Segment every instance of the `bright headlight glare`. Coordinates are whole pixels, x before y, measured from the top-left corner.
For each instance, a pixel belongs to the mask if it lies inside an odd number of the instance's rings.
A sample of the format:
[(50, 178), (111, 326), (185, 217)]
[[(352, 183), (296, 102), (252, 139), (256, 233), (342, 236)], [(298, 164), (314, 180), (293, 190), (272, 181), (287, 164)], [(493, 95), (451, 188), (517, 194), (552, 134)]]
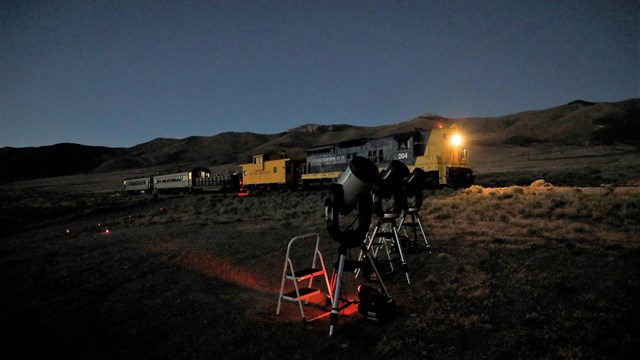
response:
[(458, 146), (462, 144), (462, 139), (460, 135), (456, 134), (457, 135), (453, 135), (451, 139), (451, 144), (455, 146)]

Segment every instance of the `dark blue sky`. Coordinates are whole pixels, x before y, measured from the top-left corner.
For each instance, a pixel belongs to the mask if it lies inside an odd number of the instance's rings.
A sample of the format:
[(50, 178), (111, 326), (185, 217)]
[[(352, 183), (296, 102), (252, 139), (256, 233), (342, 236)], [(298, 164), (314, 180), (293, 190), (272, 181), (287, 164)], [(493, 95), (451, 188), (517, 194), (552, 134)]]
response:
[(158, 137), (181, 138), (193, 135), (209, 136), (228, 131), (276, 133), (308, 123), (376, 126), (404, 121), (428, 112), (450, 117), (495, 116), (550, 107), (575, 100), (618, 101), (640, 97), (640, 6), (637, 1), (187, 1), (115, 0), (43, 1), (3, 0), (0, 4), (0, 146), (38, 146), (66, 142), (126, 148)]

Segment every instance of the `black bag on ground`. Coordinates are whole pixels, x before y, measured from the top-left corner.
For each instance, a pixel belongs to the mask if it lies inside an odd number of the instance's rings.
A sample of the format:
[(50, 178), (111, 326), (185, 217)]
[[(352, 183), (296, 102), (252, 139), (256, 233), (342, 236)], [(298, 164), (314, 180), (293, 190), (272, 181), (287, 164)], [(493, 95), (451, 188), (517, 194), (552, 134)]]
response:
[(361, 285), (358, 290), (358, 294), (360, 301), (358, 308), (358, 312), (362, 314), (368, 320), (379, 323), (388, 321), (393, 314), (395, 305), (392, 299), (391, 299), (377, 289), (366, 285)]

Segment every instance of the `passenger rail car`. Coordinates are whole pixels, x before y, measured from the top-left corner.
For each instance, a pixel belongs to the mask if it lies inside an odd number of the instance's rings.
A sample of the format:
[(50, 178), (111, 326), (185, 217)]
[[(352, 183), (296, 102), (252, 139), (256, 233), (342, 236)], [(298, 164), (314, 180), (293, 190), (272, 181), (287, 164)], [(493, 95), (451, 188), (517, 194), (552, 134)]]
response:
[(130, 193), (143, 193), (155, 190), (159, 192), (178, 192), (182, 191), (195, 192), (226, 192), (237, 191), (239, 187), (239, 179), (238, 175), (234, 173), (213, 175), (208, 168), (198, 167), (189, 171), (128, 179), (124, 180), (124, 190)]
[(237, 192), (240, 187), (240, 176), (235, 173), (237, 172), (230, 172), (225, 174), (221, 173), (211, 174), (208, 177), (196, 178), (194, 182), (192, 190), (196, 192)]
[(188, 191), (192, 190), (194, 185), (196, 184), (196, 179), (202, 179), (210, 177), (210, 173), (209, 169), (203, 168), (196, 168), (190, 171), (166, 174), (154, 176), (154, 188), (159, 192), (165, 192)]
[(126, 192), (131, 193), (141, 193), (150, 192), (153, 188), (153, 177), (149, 176), (145, 177), (125, 179), (124, 181), (123, 188)]

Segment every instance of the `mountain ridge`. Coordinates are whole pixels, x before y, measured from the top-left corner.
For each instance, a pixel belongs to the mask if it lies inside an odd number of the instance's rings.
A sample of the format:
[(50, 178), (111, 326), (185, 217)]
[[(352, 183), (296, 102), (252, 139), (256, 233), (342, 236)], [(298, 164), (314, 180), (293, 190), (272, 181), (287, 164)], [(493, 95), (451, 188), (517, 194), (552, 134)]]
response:
[(485, 146), (511, 146), (522, 147), (543, 146), (548, 144), (585, 147), (596, 145), (610, 145), (621, 144), (640, 146), (640, 100), (635, 98), (617, 102), (596, 102), (578, 100), (546, 109), (525, 111), (496, 117), (447, 118), (436, 114), (426, 113), (409, 120), (393, 124), (370, 127), (344, 124), (323, 125), (310, 123), (301, 125), (277, 134), (260, 134), (249, 132), (224, 132), (210, 136), (190, 136), (182, 139), (158, 138), (127, 148), (115, 148), (65, 143), (40, 147), (16, 148), (0, 148), (0, 181), (4, 182), (83, 173), (103, 173), (115, 171), (153, 167), (178, 168), (183, 165), (199, 163), (208, 166), (236, 164), (250, 161), (254, 153), (286, 153), (289, 157), (303, 158), (307, 148), (351, 139), (381, 137), (418, 128), (433, 128), (455, 124), (461, 127), (470, 144)]

